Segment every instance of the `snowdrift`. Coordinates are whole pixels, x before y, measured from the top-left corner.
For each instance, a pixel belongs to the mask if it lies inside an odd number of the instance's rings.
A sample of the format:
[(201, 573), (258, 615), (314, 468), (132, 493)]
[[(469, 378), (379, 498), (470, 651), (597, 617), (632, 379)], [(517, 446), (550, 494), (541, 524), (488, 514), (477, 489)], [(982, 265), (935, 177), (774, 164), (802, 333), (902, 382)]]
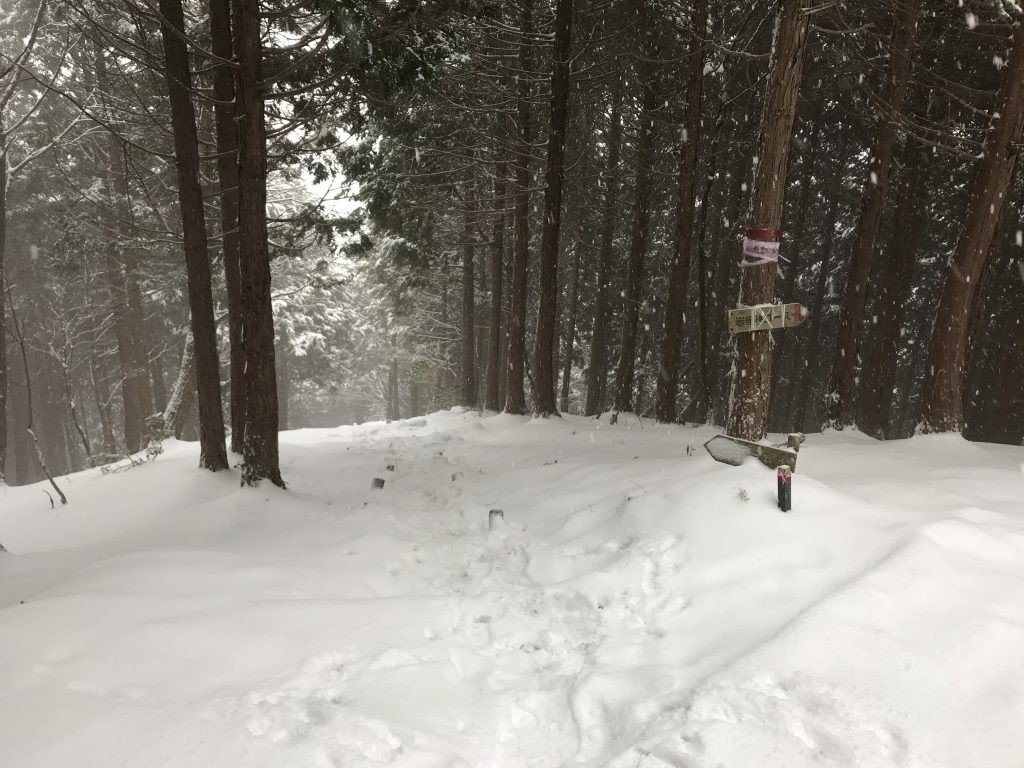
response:
[[(238, 474), (196, 471), (197, 448), (178, 442), (156, 461), (117, 475), (83, 472), (64, 479), (71, 504), (54, 511), (36, 486), (0, 489), (0, 625), (0, 765), (27, 768), (398, 766), (797, 768), (804, 766), (1021, 768), (1024, 699), (1024, 450), (937, 436), (880, 444), (856, 434), (813, 435), (801, 453), (791, 514), (775, 509), (775, 475), (752, 461), (737, 469), (713, 463), (700, 446), (713, 432), (622, 418), (617, 426), (576, 418), (542, 420), (454, 411), (401, 422), (282, 434), (287, 490), (238, 488)], [(489, 530), (488, 510), (502, 508), (505, 521)]]

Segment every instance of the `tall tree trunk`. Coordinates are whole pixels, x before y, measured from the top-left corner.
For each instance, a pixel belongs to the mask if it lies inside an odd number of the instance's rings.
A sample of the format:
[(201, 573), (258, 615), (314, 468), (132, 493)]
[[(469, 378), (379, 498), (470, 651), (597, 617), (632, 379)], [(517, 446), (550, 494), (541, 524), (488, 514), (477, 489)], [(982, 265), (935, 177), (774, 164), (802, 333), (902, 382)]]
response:
[(194, 382), (195, 366), (194, 344), (191, 329), (186, 333), (178, 375), (163, 413), (164, 427), (172, 435), (176, 438), (180, 438), (184, 429), (186, 417), (191, 407), (191, 401), (195, 394)]
[[(824, 315), (825, 297), (829, 276), (833, 263), (833, 248), (840, 205), (835, 195), (829, 201), (824, 224), (824, 237), (821, 250), (822, 258), (815, 288), (813, 305), (810, 313), (811, 327), (804, 357), (805, 366), (797, 399), (795, 426), (798, 431), (805, 431), (809, 416), (810, 398), (814, 376), (814, 371), (811, 364), (817, 361), (820, 352), (819, 347), (825, 319)], [(840, 152), (840, 157), (846, 156)]]
[(103, 437), (104, 452), (109, 455), (117, 452), (117, 446), (112, 423), (113, 419), (110, 413), (110, 389), (100, 364), (97, 362), (95, 347), (90, 350), (89, 374), (91, 386)]
[(420, 382), (414, 379), (410, 382), (409, 401), (409, 416), (414, 417), (419, 416), (421, 408), (420, 401)]
[(903, 322), (903, 311), (910, 295), (917, 234), (921, 219), (916, 214), (921, 183), (924, 148), (909, 139), (904, 154), (904, 181), (893, 221), (891, 238), (887, 247), (878, 290), (877, 317), (872, 341), (862, 369), (858, 397), (858, 425), (863, 432), (878, 439), (886, 439), (891, 436), (890, 419), (897, 374), (900, 332)]
[(7, 400), (8, 390), (7, 340), (5, 299), (6, 293), (5, 260), (7, 217), (8, 161), (6, 151), (7, 139), (3, 124), (3, 116), (0, 114), (0, 485), (4, 485), (7, 450), (8, 418)]
[(58, 495), (62, 505), (67, 505), (67, 498), (54, 480), (47, 463), (45, 456), (34, 428), (31, 378), (27, 355), (25, 339), (17, 317), (12, 295), (9, 291), (6, 296), (11, 310), (11, 317), (13, 336), (19, 348), (25, 380), (27, 426), (26, 430), (32, 440), (40, 467), (52, 488)]
[(624, 92), (624, 76), (619, 72), (612, 87), (610, 118), (605, 140), (607, 151), (606, 165), (602, 174), (601, 185), (604, 190), (597, 285), (587, 380), (585, 415), (594, 416), (602, 410), (604, 398), (604, 385), (608, 364), (608, 300), (611, 276), (618, 197), (620, 182), (620, 162), (622, 135), (622, 111)]
[[(780, 0), (761, 129), (761, 147), (754, 181), (748, 231), (757, 239), (778, 239), (780, 235), (792, 132), (798, 98), (809, 19), (807, 0)], [(763, 330), (737, 334), (736, 344), (737, 354), (727, 429), (729, 435), (750, 440), (759, 440), (765, 435), (770, 391), (770, 331)], [(772, 302), (777, 268), (773, 262), (744, 268), (739, 303), (749, 306)]]
[(852, 425), (855, 419), (856, 373), (867, 291), (875, 245), (884, 211), (893, 156), (897, 140), (897, 124), (907, 92), (917, 31), (920, 0), (904, 0), (898, 6), (890, 43), (890, 60), (885, 84), (881, 93), (882, 105), (869, 168), (869, 176), (864, 185), (863, 202), (854, 237), (852, 254), (840, 318), (839, 330), (828, 391), (830, 396), (826, 402), (826, 422), (838, 429)]
[(238, 224), (238, 140), (236, 118), (234, 74), (228, 62), (233, 56), (230, 0), (210, 0), (211, 51), (225, 62), (214, 63), (213, 81), (215, 104), (218, 186), (220, 197), (220, 227), (227, 300), (230, 353), (230, 447), (233, 452), (241, 453), (245, 421), (245, 362), (242, 337), (241, 287)]
[[(133, 323), (142, 323), (141, 296), (134, 275), (134, 259), (130, 256), (128, 247), (130, 211), (128, 204), (129, 186), (122, 142), (114, 132), (106, 131), (104, 135), (105, 142), (106, 166), (103, 172), (108, 202), (105, 212), (106, 226), (110, 239), (106, 246), (105, 261), (105, 280), (108, 293), (122, 378), (121, 383), (125, 442), (128, 453), (138, 452), (143, 446), (144, 419), (152, 406), (148, 383), (148, 366), (133, 328)], [(102, 94), (110, 94), (105, 54), (97, 48), (94, 59), (98, 90)], [(136, 304), (134, 312), (132, 307), (133, 299)]]
[(963, 385), (966, 371), (971, 318), (978, 295), (978, 284), (988, 265), (990, 249), (1008, 193), (1024, 132), (1024, 25), (1018, 24), (1014, 30), (1012, 51), (1003, 75), (1003, 81), (997, 104), (998, 115), (976, 175), (973, 192), (955, 251), (946, 276), (931, 336), (923, 390), (922, 426), (925, 432), (960, 431), (963, 426)]
[(557, 0), (555, 18), (548, 149), (545, 172), (545, 192), (540, 273), (541, 286), (535, 340), (533, 374), (535, 412), (545, 416), (558, 414), (555, 398), (554, 366), (553, 353), (557, 320), (558, 269), (559, 236), (561, 224), (561, 205), (564, 169), (564, 149), (568, 110), (568, 97), (570, 74), (570, 55), (573, 0)]
[[(396, 420), (400, 419), (399, 389), (399, 371), (397, 355), (395, 354), (396, 350), (393, 349), (392, 355), (389, 365), (388, 384), (387, 421)], [(395, 343), (394, 337), (391, 342), (394, 349)]]
[[(716, 270), (713, 297), (716, 310), (712, 315), (709, 350), (711, 391), (708, 395), (715, 424), (724, 424), (727, 417), (729, 382), (724, 370), (725, 320), (730, 303), (728, 298), (731, 294), (730, 287), (735, 280), (740, 253), (739, 243), (730, 235), (723, 236), (723, 230), (730, 233), (739, 219), (749, 167), (739, 152), (733, 152), (733, 163), (728, 167), (727, 176), (730, 181), (724, 201), (726, 208), (725, 215), (716, 215), (711, 234), (712, 260)], [(741, 92), (735, 113), (737, 117), (730, 122), (730, 135), (726, 145), (731, 145), (738, 133), (740, 116), (746, 121), (752, 100), (749, 87)]]
[(660, 97), (655, 80), (654, 54), (646, 42), (653, 33), (648, 16), (647, 0), (639, 0), (641, 33), (645, 39), (644, 53), (640, 63), (639, 75), (643, 90), (640, 118), (640, 133), (637, 152), (637, 172), (631, 229), (631, 237), (623, 312), (619, 359), (616, 371), (615, 412), (628, 411), (632, 408), (634, 376), (637, 353), (637, 342), (643, 284), (643, 271), (649, 231), (649, 214), (651, 198), (651, 182), (655, 135), (654, 113), (659, 105)]
[(278, 407), (275, 364), (274, 331), (266, 210), (266, 145), (259, 0), (234, 0), (234, 29), (238, 76), (236, 82), (239, 123), (239, 239), (246, 382), (246, 419), (243, 443), (243, 482), (252, 485), (264, 478), (284, 488), (279, 466), (278, 431)]
[(703, 39), (706, 34), (707, 20), (706, 0), (695, 0), (691, 12), (691, 38), (687, 84), (687, 105), (679, 159), (674, 256), (669, 280), (656, 395), (656, 418), (662, 422), (673, 422), (676, 416), (679, 358), (688, 287), (690, 252), (693, 230), (697, 158), (700, 136), (700, 123), (704, 69), (704, 56)]
[(198, 141), (194, 107), (191, 99), (192, 81), (186, 44), (181, 0), (159, 0), (166, 80), (170, 98), (179, 199), (183, 229), (188, 295), (195, 351), (200, 445), (200, 466), (213, 471), (228, 468), (220, 387), (220, 368), (218, 355), (205, 215), (200, 177)]
[(474, 329), (475, 322), (474, 277), (474, 252), (473, 241), (474, 233), (471, 216), (470, 204), (467, 198), (466, 207), (463, 213), (462, 256), (462, 317), (461, 362), (460, 366), (461, 378), (461, 405), (471, 408), (477, 406)]
[[(822, 121), (824, 98), (820, 96), (810, 118), (812, 126), (808, 142), (808, 151), (802, 160), (802, 177), (792, 244), (782, 283), (782, 301), (787, 302), (792, 300), (797, 277), (802, 269), (807, 220), (811, 203), (811, 193), (814, 183)], [(782, 430), (788, 431), (791, 426), (785, 413), (787, 409), (778, 405), (788, 402), (790, 392), (793, 386), (792, 375), (794, 368), (785, 357), (787, 343), (792, 332), (780, 331), (773, 353), (771, 399), (769, 409), (769, 424), (775, 419)], [(779, 393), (784, 365), (787, 371), (786, 392)]]
[(534, 0), (523, 0), (520, 27), (522, 40), (519, 47), (519, 70), (516, 76), (517, 100), (517, 123), (519, 139), (515, 161), (514, 250), (512, 282), (510, 299), (511, 307), (508, 335), (507, 374), (505, 411), (514, 414), (523, 414), (526, 410), (524, 383), (526, 348), (527, 275), (529, 243), (529, 202), (531, 137), (528, 72), (530, 65), (530, 48), (533, 31), (533, 12)]
[(489, 311), (485, 409), (496, 411), (500, 409), (499, 392), (503, 288), (503, 258), (505, 227), (505, 207), (506, 169), (504, 163), (497, 163), (495, 171), (495, 206), (497, 213), (492, 224), (492, 239), (490, 255), (490, 304)]
[(580, 290), (582, 253), (585, 246), (582, 237), (577, 244), (574, 261), (572, 286), (569, 313), (566, 323), (565, 347), (561, 385), (560, 408), (561, 412), (568, 412), (572, 366)]

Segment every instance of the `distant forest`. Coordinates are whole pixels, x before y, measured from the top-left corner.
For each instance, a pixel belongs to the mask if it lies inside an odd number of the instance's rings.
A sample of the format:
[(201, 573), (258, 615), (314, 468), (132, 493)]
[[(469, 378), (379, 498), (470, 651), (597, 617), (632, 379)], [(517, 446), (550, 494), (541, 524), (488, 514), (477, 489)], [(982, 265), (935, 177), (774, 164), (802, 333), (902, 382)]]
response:
[[(200, 440), (202, 466), (215, 471), (240, 462), (243, 482), (285, 484), (278, 461), (277, 430), (411, 416), (455, 405), (546, 417), (565, 412), (612, 419), (626, 411), (660, 422), (714, 422), (734, 436), (757, 440), (768, 433), (856, 428), (880, 440), (927, 432), (961, 432), (971, 441), (1024, 442), (1024, 178), (1016, 166), (1024, 141), (1024, 10), (1018, 0), (598, 0), (5, 0), (0, 16), (0, 464), (3, 482), (19, 484), (118, 461), (172, 437)], [(774, 310), (776, 330), (729, 330), (729, 310), (799, 303), (807, 309)]]

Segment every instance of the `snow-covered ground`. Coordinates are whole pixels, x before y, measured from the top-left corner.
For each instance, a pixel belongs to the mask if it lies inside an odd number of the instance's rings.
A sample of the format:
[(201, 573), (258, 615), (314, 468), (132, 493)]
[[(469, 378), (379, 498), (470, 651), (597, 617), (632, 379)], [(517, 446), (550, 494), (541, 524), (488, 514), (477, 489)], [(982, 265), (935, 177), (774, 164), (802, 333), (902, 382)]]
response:
[[(804, 766), (1022, 768), (1024, 761), (1024, 449), (973, 444), (951, 435), (880, 444), (854, 433), (811, 436), (800, 455), (792, 514), (775, 509), (775, 474), (751, 460), (737, 469), (712, 462), (701, 446), (713, 432), (624, 419), (617, 427), (578, 418), (538, 420), (453, 412), (402, 422), (284, 433), (282, 450), (289, 491), (239, 489), (237, 475), (196, 471), (196, 447), (175, 443), (156, 461), (120, 474), (84, 472), (65, 479), (70, 505), (54, 512), (38, 486), (0, 490), (0, 617), (0, 766), (15, 768), (232, 768), (304, 766), (554, 766), (796, 768)], [(487, 530), (491, 508), (502, 508), (506, 523)]]

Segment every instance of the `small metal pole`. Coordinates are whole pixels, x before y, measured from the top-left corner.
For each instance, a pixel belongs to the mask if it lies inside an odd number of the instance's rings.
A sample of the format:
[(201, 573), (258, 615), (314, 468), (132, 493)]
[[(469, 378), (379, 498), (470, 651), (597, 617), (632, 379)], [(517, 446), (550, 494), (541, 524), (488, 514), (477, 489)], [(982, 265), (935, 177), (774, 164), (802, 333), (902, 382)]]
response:
[(489, 530), (494, 530), (499, 521), (503, 521), (503, 510), (499, 509), (491, 509), (489, 512)]
[(791, 511), (792, 497), (792, 471), (788, 466), (782, 465), (777, 468), (778, 504), (781, 511), (786, 512)]

